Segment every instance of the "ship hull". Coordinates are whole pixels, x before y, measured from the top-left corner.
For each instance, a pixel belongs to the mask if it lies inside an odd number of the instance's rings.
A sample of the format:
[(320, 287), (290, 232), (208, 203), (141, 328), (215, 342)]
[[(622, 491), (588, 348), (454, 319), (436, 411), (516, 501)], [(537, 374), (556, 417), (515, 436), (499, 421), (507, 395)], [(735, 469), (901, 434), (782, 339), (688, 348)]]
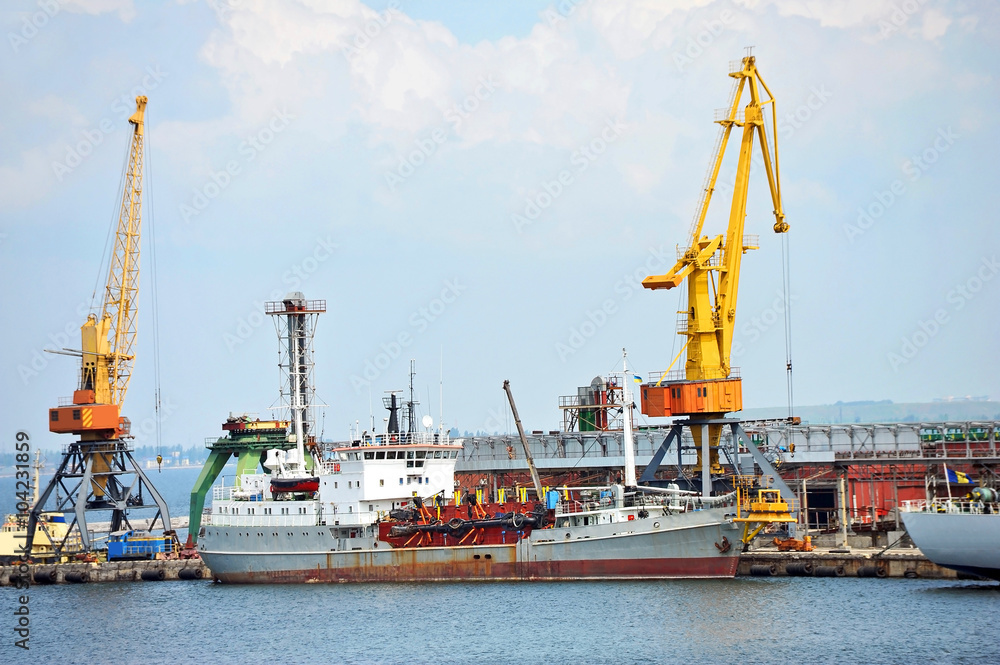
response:
[(1000, 580), (1000, 516), (993, 514), (944, 513), (927, 512), (902, 512), (902, 518), (910, 537), (925, 556), (936, 564), (962, 572)]
[[(707, 510), (663, 518), (579, 528), (537, 530), (511, 543), (469, 546), (392, 548), (383, 542), (372, 542), (357, 549), (339, 550), (331, 531), (318, 526), (285, 528), (280, 538), (266, 539), (262, 528), (239, 531), (239, 527), (209, 526), (199, 541), (200, 554), (217, 581), (231, 583), (375, 582), (545, 580), (601, 580), (697, 578), (730, 578), (735, 575), (739, 558), (738, 527)], [(318, 546), (327, 538), (326, 547)]]

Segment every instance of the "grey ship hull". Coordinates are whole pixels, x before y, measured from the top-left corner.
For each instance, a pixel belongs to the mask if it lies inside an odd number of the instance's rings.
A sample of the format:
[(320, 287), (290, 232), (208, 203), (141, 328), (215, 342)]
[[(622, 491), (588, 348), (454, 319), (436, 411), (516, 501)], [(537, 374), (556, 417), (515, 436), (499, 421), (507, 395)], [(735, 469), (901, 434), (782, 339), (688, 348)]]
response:
[(902, 519), (911, 538), (924, 555), (936, 564), (963, 572), (1000, 580), (1000, 515), (987, 514), (917, 512), (901, 512)]
[(715, 508), (618, 523), (537, 530), (515, 542), (494, 545), (394, 548), (373, 538), (337, 539), (340, 527), (313, 526), (285, 527), (207, 525), (199, 539), (199, 551), (215, 580), (232, 583), (519, 580), (730, 578), (735, 575), (740, 555), (739, 525), (732, 522), (726, 508)]

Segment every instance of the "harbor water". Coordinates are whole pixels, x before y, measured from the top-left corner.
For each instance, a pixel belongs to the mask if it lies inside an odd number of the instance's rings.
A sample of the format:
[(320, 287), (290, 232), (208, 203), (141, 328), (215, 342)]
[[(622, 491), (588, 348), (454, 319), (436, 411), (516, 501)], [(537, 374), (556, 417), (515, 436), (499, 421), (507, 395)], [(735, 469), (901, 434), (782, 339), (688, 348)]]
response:
[[(340, 584), (233, 586), (206, 581), (40, 586), (30, 589), (31, 652), (14, 648), (10, 629), (0, 651), (0, 662), (81, 664), (226, 663), (425, 663), (430, 664), (553, 663), (978, 663), (1000, 662), (1000, 646), (992, 619), (1000, 602), (1000, 588), (997, 584), (931, 580), (784, 577), (617, 583)], [(13, 622), (14, 590), (4, 590), (7, 621)]]

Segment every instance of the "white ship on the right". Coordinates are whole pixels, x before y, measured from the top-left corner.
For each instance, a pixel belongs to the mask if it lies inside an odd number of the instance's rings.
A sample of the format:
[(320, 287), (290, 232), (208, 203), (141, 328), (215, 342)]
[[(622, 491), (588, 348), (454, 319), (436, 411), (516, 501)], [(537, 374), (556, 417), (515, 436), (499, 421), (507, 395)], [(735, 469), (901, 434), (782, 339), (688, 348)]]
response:
[(902, 518), (907, 531), (914, 543), (926, 557), (936, 564), (969, 574), (1000, 580), (1000, 504), (996, 490), (984, 487), (974, 487), (966, 498), (938, 498), (931, 500), (903, 501)]

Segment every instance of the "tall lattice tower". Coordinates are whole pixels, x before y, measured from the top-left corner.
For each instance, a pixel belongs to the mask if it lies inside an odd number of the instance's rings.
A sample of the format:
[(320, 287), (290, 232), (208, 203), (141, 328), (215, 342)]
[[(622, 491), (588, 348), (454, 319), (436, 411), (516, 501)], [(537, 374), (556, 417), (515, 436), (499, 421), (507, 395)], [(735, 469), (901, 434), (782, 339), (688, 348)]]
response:
[(317, 406), (314, 373), (313, 341), (319, 314), (326, 312), (326, 300), (307, 300), (301, 292), (291, 292), (283, 300), (266, 302), (265, 313), (273, 316), (279, 339), (279, 365), (281, 373), (280, 403), (275, 407), (288, 414), (293, 429), (288, 439), (293, 437), (301, 470), (305, 472), (305, 447), (316, 444), (315, 406)]

